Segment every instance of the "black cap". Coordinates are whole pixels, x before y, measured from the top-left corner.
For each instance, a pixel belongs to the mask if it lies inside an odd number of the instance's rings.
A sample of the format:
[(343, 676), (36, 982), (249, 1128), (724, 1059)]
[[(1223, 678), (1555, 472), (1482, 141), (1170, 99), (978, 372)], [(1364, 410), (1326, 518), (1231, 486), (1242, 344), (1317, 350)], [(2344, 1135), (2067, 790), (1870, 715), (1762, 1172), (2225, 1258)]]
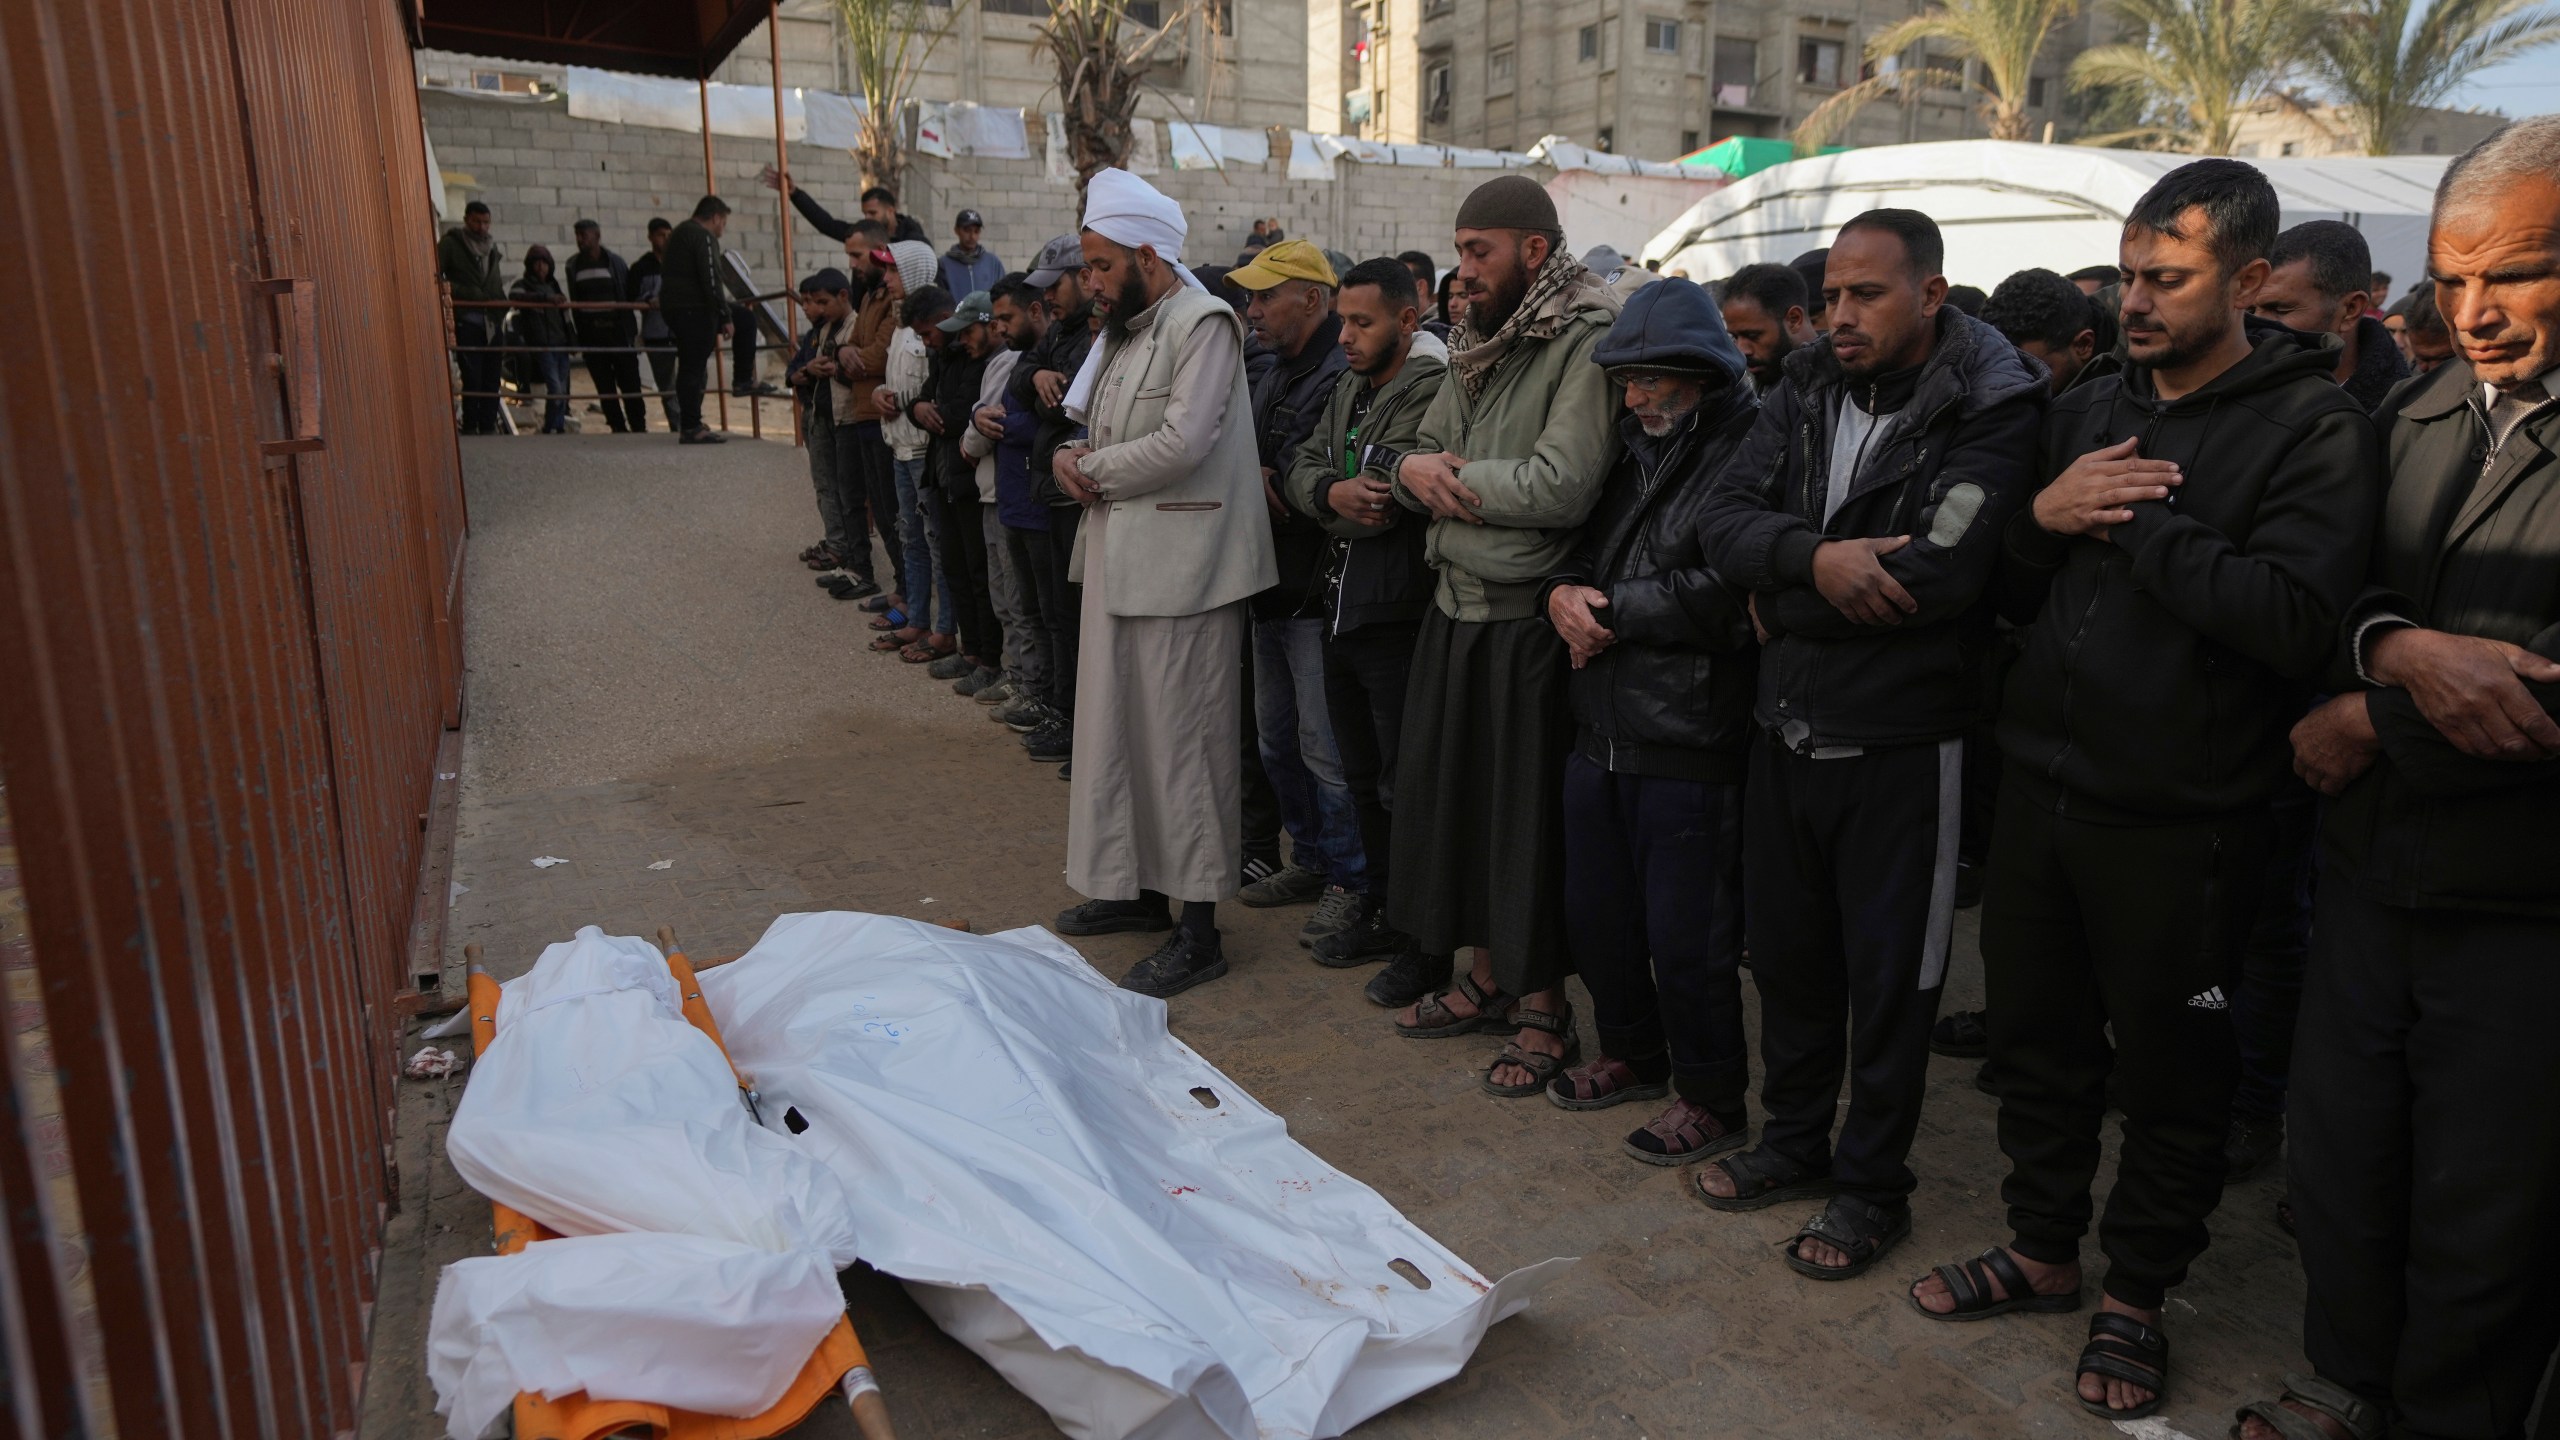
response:
[(983, 227), (983, 220), (979, 213), (973, 209), (962, 209), (954, 220), (954, 228)]
[(812, 274), (801, 286), (803, 293), (843, 293), (849, 291), (850, 283), (846, 274), (838, 268), (826, 267)]

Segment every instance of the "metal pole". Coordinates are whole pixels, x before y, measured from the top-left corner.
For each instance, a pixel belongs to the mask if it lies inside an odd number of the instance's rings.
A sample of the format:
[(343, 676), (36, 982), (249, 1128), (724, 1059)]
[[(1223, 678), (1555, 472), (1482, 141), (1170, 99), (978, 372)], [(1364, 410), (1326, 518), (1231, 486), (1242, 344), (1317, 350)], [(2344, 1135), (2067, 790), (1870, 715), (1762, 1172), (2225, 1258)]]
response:
[[(778, 33), (778, 0), (768, 0), (768, 27), (775, 124), (775, 169), (784, 178), (777, 193), (782, 263), (781, 282), (787, 290), (797, 284), (794, 254), (791, 206), (789, 202), (790, 181), (787, 163)], [(800, 400), (796, 390), (791, 397), (793, 442), (796, 448), (803, 443)], [(785, 314), (789, 316), (790, 308), (786, 303)]]
[[(697, 75), (706, 195), (716, 194), (713, 166), (711, 132), (708, 113), (707, 74), (698, 66)], [(727, 401), (728, 394), (722, 345), (715, 326), (715, 346), (711, 362), (712, 387), (717, 395), (720, 427), (725, 433), (729, 424)], [(730, 309), (723, 294), (714, 293), (713, 299), (716, 306), (715, 315), (727, 313)]]

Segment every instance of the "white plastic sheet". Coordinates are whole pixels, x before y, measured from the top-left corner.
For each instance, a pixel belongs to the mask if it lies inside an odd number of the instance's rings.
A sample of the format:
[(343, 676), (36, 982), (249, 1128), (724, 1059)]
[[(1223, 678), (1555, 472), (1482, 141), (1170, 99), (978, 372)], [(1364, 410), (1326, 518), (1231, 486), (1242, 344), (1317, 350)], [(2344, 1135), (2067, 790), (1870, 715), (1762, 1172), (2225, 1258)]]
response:
[(647, 1401), (714, 1415), (753, 1416), (778, 1402), (843, 1311), (842, 1293), (825, 1258), (809, 1251), (775, 1253), (723, 1240), (664, 1234), (621, 1234), (547, 1240), (513, 1256), (466, 1259), (447, 1268), (438, 1285), (429, 1330), (428, 1373), (453, 1440), (490, 1434), (519, 1391), (554, 1400), (582, 1390), (596, 1397)]
[(1177, 170), (1222, 169), (1217, 127), (1197, 125), (1177, 119), (1168, 122), (1172, 162)]
[(1551, 1261), (1490, 1283), (1368, 1188), (1290, 1140), (1283, 1122), (1166, 1031), (1164, 1004), (1116, 988), (1044, 930), (980, 937), (877, 915), (786, 915), (742, 958), (702, 977), (705, 995), (739, 1064), (755, 1074), (771, 1116), (793, 1108), (809, 1126), (796, 1140), (845, 1179), (866, 1261), (907, 1281), (927, 1311), (1081, 1440), (1331, 1436), (1459, 1371), (1483, 1333), (1571, 1262)]
[(478, 1060), (447, 1134), (448, 1154), (462, 1178), (482, 1195), (512, 1207), (564, 1236), (637, 1231), (708, 1236), (778, 1252), (812, 1247), (841, 1267), (856, 1258), (851, 1209), (840, 1182), (787, 1138), (756, 1126), (739, 1100), (735, 1077), (717, 1045), (683, 1018), (673, 981), (657, 949), (633, 937), (608, 937), (592, 925), (546, 950), (531, 972), (503, 988), (494, 1043)]
[(825, 91), (808, 90), (800, 92), (805, 114), (805, 138), (808, 143), (850, 151), (860, 145), (862, 116), (868, 103), (861, 97)]
[(1328, 182), (1334, 179), (1333, 160), (1339, 151), (1320, 148), (1317, 138), (1309, 131), (1291, 128), (1287, 178), (1292, 181)]

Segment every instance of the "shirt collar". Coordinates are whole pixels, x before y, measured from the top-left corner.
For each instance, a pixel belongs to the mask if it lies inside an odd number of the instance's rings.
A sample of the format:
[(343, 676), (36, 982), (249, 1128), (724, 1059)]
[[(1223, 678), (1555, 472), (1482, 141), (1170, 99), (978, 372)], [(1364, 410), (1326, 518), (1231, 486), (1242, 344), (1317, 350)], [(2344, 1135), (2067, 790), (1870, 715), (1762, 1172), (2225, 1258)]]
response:
[[(2548, 396), (2560, 397), (2560, 365), (2544, 371), (2536, 379)], [(2499, 397), (2498, 388), (2483, 381), (2480, 390), (2480, 398), (2483, 408), (2493, 407)]]

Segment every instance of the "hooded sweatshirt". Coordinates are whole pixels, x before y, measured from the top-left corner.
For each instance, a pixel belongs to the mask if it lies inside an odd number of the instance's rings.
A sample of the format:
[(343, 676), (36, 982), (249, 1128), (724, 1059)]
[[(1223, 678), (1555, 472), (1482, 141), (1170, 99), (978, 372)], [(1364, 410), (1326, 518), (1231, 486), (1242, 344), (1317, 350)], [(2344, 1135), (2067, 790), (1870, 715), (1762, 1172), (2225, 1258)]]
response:
[(2141, 456), (2177, 462), (2185, 479), (2167, 500), (2142, 502), (2104, 538), (2053, 536), (2023, 510), (2008, 527), (2001, 609), (2025, 630), (2024, 651), (2008, 673), (1996, 736), (2033, 804), (2099, 823), (2154, 823), (2224, 814), (2267, 801), (2292, 779), (2289, 736), (2335, 648), (2338, 626), (2364, 577), (2385, 468), (2372, 424), (2333, 379), (2335, 345), (2269, 323), (2251, 322), (2252, 352), (2206, 385), (2173, 401), (2158, 398), (2151, 368), (2138, 365), (2057, 398), (2045, 429), (2042, 476), (2056, 477), (2080, 455), (2138, 436)]
[(1636, 291), (1593, 357), (1604, 369), (1649, 367), (1708, 376), (1699, 405), (1664, 437), (1649, 436), (1632, 414), (1619, 421), (1624, 446), (1576, 547), (1546, 588), (1575, 584), (1602, 590), (1610, 602), (1593, 613), (1615, 642), (1567, 679), (1578, 753), (1605, 770), (1736, 785), (1743, 779), (1755, 686), (1755, 647), (1744, 592), (1726, 583), (1704, 557), (1697, 519), (1723, 467), (1751, 430), (1760, 403), (1745, 380), (1746, 367), (1707, 291), (1687, 280), (1670, 277)]

